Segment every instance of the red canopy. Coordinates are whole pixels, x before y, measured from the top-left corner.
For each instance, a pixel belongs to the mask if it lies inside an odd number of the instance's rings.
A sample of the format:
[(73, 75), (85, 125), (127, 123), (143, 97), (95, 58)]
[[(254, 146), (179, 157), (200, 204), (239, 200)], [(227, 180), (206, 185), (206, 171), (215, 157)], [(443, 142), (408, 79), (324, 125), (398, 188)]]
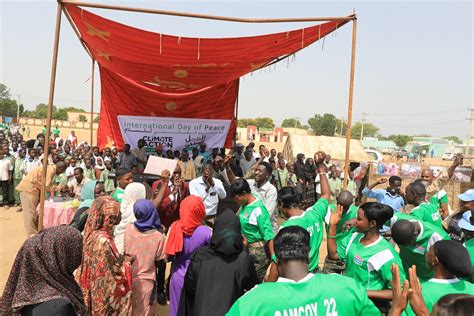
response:
[(302, 29), (260, 36), (233, 38), (197, 38), (179, 37), (155, 33), (127, 26), (98, 16), (76, 6), (67, 4), (66, 8), (80, 32), (84, 42), (100, 66), (102, 95), (98, 137), (98, 146), (103, 147), (114, 144), (119, 147), (123, 147), (123, 141), (118, 124), (117, 115), (221, 119), (233, 120), (225, 145), (230, 146), (235, 130), (235, 103), (238, 91), (238, 81), (240, 77), (286, 56), (290, 55), (311, 44), (340, 27), (349, 21), (333, 21)]

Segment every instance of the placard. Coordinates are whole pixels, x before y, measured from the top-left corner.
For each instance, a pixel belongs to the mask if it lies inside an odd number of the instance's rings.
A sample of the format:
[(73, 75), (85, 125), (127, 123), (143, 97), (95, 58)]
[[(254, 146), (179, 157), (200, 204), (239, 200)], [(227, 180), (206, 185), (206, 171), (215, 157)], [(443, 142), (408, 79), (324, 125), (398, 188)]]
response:
[(145, 146), (149, 152), (154, 150), (159, 145), (163, 146), (163, 150), (180, 150), (190, 147), (195, 147), (204, 141), (208, 149), (223, 147), (232, 121), (228, 120), (193, 119), (158, 117), (130, 116), (119, 115), (118, 120), (124, 141), (133, 148), (137, 147), (138, 140), (143, 139), (145, 142)]

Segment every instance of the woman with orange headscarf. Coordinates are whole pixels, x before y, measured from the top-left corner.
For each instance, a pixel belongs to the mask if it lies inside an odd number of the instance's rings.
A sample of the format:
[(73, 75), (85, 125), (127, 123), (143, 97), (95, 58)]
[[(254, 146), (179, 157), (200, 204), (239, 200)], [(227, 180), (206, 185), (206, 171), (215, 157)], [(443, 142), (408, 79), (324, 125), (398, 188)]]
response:
[(96, 199), (89, 210), (89, 214), (84, 231), (84, 237), (83, 256), (81, 265), (78, 270), (78, 282), (83, 292), (85, 304), (88, 310), (88, 314), (97, 315), (129, 315), (131, 311), (131, 257), (124, 257), (120, 256), (115, 244), (113, 236), (113, 227), (121, 221), (120, 204), (107, 195)]
[(200, 197), (190, 195), (181, 202), (179, 213), (180, 213), (180, 219), (174, 222), (171, 226), (168, 234), (168, 238), (165, 250), (166, 255), (170, 256), (174, 256), (172, 267), (170, 285), (170, 316), (177, 315), (178, 306), (186, 272), (189, 265), (192, 254), (200, 247), (209, 244), (212, 232), (209, 227), (202, 225), (202, 222), (205, 216), (205, 207)]

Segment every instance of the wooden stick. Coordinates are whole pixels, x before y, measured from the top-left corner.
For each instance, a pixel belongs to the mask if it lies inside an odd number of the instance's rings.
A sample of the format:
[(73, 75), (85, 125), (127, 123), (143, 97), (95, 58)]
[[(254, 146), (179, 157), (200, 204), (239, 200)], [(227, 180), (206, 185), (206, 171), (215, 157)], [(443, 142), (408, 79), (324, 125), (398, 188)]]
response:
[(84, 48), (90, 57), (93, 58), (92, 54), (89, 49), (85, 44), (83, 40), (82, 41), (82, 36), (79, 31), (77, 27), (69, 13), (64, 7), (63, 10), (63, 11), (68, 20), (71, 25), (72, 28), (76, 34), (81, 44)]
[(280, 18), (266, 19), (244, 18), (240, 18), (223, 16), (219, 16), (202, 14), (171, 11), (143, 8), (102, 4), (69, 0), (57, 0), (61, 3), (84, 7), (88, 7), (113, 10), (136, 12), (145, 13), (165, 15), (184, 17), (214, 20), (247, 23), (272, 23), (295, 22), (305, 22), (328, 21), (342, 21), (355, 19), (354, 15), (342, 17), (318, 17), (296, 18)]
[(48, 103), (47, 122), (45, 141), (43, 162), (42, 177), (41, 189), (40, 194), (40, 205), (38, 217), (38, 233), (43, 229), (43, 223), (44, 207), (46, 191), (46, 179), (48, 163), (49, 149), (49, 144), (51, 132), (51, 124), (53, 108), (54, 95), (56, 75), (57, 61), (59, 45), (60, 28), (61, 22), (62, 4), (58, 1), (56, 20), (55, 36), (54, 41), (53, 56), (51, 72), (50, 87)]
[(96, 60), (92, 59), (92, 66), (91, 85), (91, 104), (90, 123), (90, 146), (93, 146), (93, 122), (94, 102), (94, 81), (95, 65), (95, 61)]
[(240, 82), (240, 78), (239, 78), (237, 95), (236, 99), (235, 110), (235, 120), (236, 128), (233, 139), (233, 148), (231, 149), (234, 149), (236, 144), (237, 144), (237, 138), (238, 120), (238, 114), (239, 100)]
[(345, 165), (344, 168), (344, 176), (343, 189), (346, 190), (348, 181), (348, 175), (350, 168), (350, 147), (351, 135), (352, 115), (353, 101), (354, 79), (355, 66), (356, 48), (356, 39), (357, 25), (357, 21), (356, 16), (353, 20), (352, 46), (351, 60), (350, 79), (349, 95), (348, 108), (348, 116), (346, 138)]

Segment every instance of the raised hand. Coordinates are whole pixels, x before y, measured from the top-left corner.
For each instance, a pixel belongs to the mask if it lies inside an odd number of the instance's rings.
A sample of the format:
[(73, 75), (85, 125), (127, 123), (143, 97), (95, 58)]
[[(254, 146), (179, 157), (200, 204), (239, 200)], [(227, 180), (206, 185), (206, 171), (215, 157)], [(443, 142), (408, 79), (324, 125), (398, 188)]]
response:
[(319, 151), (314, 154), (314, 161), (316, 164), (320, 164), (324, 163), (324, 161), (326, 157), (326, 156), (325, 152), (321, 151)]
[(392, 277), (392, 285), (393, 295), (392, 302), (391, 315), (400, 315), (402, 311), (406, 309), (408, 303), (409, 283), (406, 279), (403, 284), (403, 289), (400, 283), (400, 279), (399, 266), (393, 262), (391, 267)]
[(224, 163), (223, 161), (225, 167), (228, 167), (233, 157), (232, 155), (227, 155), (226, 157), (225, 155), (224, 161)]
[(343, 208), (341, 205), (337, 205), (336, 208), (335, 212), (332, 213), (330, 217), (330, 225), (338, 225), (341, 220), (343, 212)]
[(410, 290), (408, 294), (408, 297), (410, 301), (410, 305), (416, 315), (430, 315), (430, 314), (425, 304), (424, 300), (422, 296), (422, 289), (421, 284), (417, 276), (416, 271), (416, 267), (414, 264), (409, 270)]
[(170, 178), (170, 171), (166, 170), (163, 170), (161, 174), (161, 179), (162, 177), (163, 182), (168, 183), (168, 182)]

